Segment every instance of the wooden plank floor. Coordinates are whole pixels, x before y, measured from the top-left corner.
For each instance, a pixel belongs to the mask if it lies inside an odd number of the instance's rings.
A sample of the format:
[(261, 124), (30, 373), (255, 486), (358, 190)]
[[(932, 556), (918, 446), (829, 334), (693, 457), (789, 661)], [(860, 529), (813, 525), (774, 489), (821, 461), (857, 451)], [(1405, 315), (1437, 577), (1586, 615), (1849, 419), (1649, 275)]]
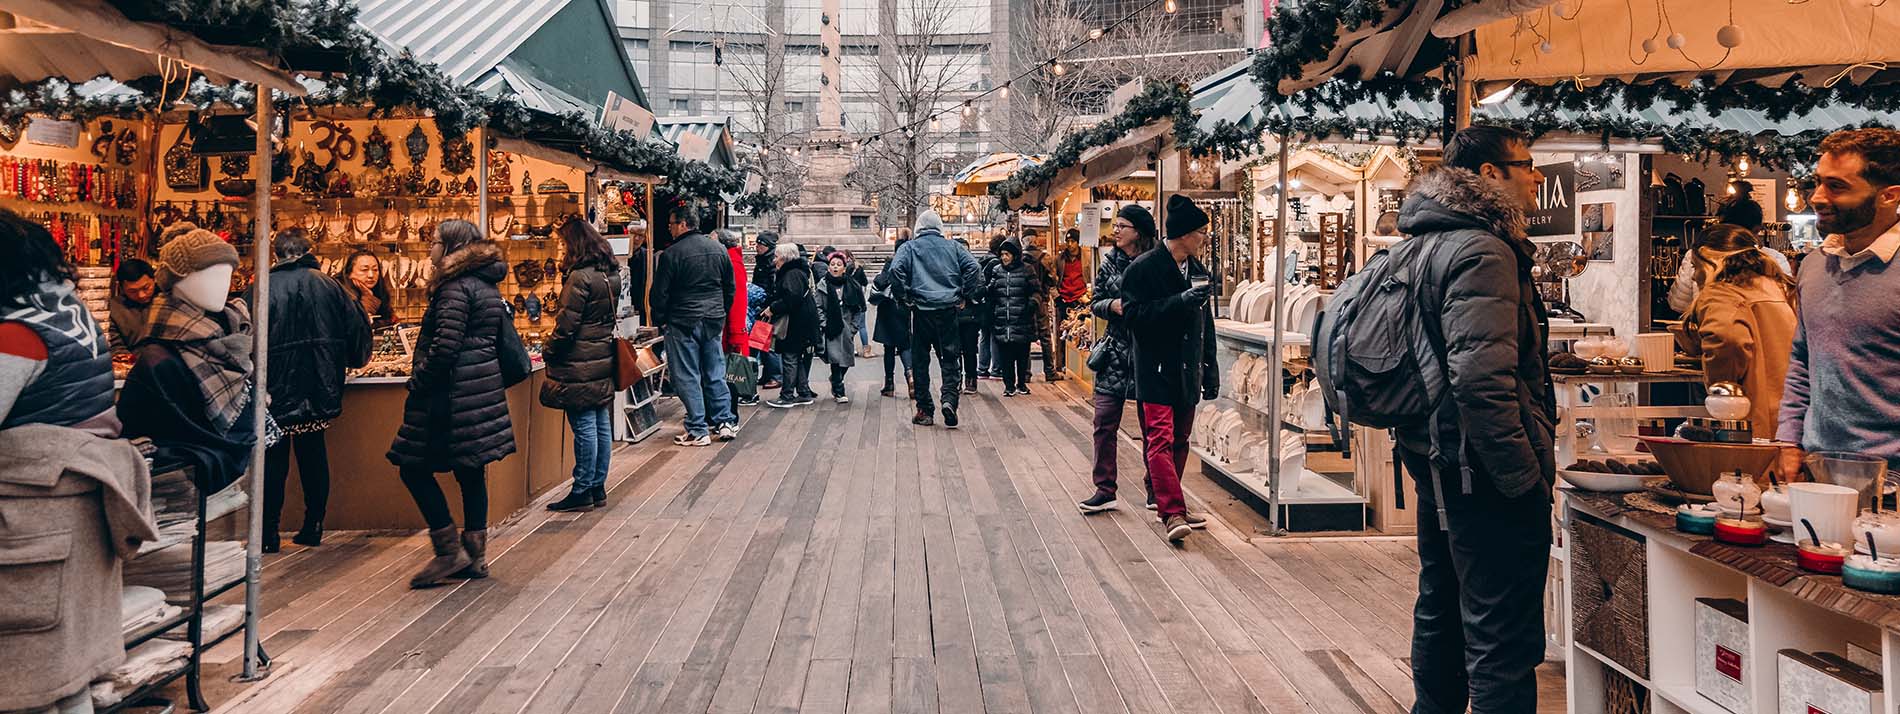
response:
[[(223, 679), (237, 668), (235, 641), (213, 651), (206, 683), (217, 711), (269, 714), (824, 712), (1327, 712), (1384, 714), (1409, 710), (1408, 643), (1417, 554), (1401, 539), (1276, 540), (1255, 535), (1263, 523), (1202, 478), (1189, 478), (1190, 503), (1215, 519), (1180, 546), (1169, 545), (1140, 503), (1138, 452), (1123, 444), (1124, 493), (1134, 507), (1090, 518), (1077, 514), (1072, 503), (1089, 492), (1089, 414), (1075, 387), (1037, 384), (1034, 396), (1004, 399), (994, 381), (964, 400), (963, 429), (914, 428), (908, 401), (880, 398), (866, 380), (850, 384), (853, 404), (820, 403), (795, 410), (750, 409), (739, 441), (700, 449), (673, 448), (664, 436), (615, 452), (609, 508), (577, 515), (532, 510), (491, 534), (492, 578), (414, 592), (405, 583), (427, 552), (423, 535), (333, 534), (320, 549), (291, 549), (266, 561), (263, 635), (278, 666), (261, 684), (237, 685)], [(1561, 712), (1561, 673), (1547, 677), (1543, 709)]]

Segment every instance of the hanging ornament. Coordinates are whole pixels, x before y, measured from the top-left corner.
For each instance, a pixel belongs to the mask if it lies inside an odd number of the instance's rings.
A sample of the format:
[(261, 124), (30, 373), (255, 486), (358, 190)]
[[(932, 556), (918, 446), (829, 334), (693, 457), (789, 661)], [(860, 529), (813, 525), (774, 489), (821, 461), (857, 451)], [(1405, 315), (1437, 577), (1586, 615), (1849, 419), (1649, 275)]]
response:
[(1645, 38), (1641, 43), (1641, 48), (1645, 54), (1654, 54), (1660, 51), (1661, 47), (1655, 38)]
[(445, 139), (442, 144), (443, 154), (441, 160), (443, 170), (452, 175), (459, 175), (465, 173), (474, 167), (474, 161), (472, 144), (466, 136)]
[(388, 169), (392, 164), (393, 147), (387, 136), (383, 133), (379, 125), (374, 127), (364, 141), (362, 147), (365, 167), (377, 169)]
[(405, 139), (405, 150), (412, 164), (420, 165), (427, 156), (429, 148), (429, 140), (427, 135), (421, 127), (420, 123), (416, 123)]
[(1542, 54), (1551, 54), (1554, 50), (1554, 46), (1550, 41), (1545, 40), (1537, 47)]
[(1673, 33), (1667, 37), (1666, 41), (1668, 48), (1680, 50), (1684, 48), (1687, 42), (1686, 37), (1681, 33)]
[(1716, 34), (1716, 41), (1723, 47), (1729, 49), (1737, 48), (1742, 44), (1743, 36), (1742, 29), (1738, 26), (1730, 24), (1719, 28)]

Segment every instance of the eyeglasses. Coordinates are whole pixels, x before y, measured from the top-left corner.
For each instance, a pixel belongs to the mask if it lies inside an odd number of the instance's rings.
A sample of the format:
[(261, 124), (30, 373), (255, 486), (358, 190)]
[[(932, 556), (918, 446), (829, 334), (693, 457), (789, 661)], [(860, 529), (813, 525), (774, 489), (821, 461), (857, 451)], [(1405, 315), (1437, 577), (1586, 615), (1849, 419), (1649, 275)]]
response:
[(1515, 167), (1528, 168), (1534, 167), (1535, 163), (1535, 159), (1523, 159), (1525, 160), (1503, 161), (1488, 162), (1496, 166), (1503, 168)]
[(1125, 229), (1133, 229), (1134, 227), (1132, 224), (1124, 221), (1117, 221), (1112, 224), (1112, 228), (1116, 230)]

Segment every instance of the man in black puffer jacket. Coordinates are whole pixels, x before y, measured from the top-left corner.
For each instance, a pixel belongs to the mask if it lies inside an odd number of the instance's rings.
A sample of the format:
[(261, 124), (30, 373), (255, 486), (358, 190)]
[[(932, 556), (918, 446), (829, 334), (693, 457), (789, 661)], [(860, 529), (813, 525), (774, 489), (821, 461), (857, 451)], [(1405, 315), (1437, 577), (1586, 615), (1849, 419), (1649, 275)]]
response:
[(267, 449), (262, 541), (264, 553), (279, 550), (279, 523), (292, 448), (296, 453), (304, 500), (303, 526), (292, 541), (304, 546), (319, 546), (327, 505), (330, 477), (324, 433), (330, 421), (341, 415), (345, 369), (361, 367), (368, 361), (370, 346), (367, 318), (347, 291), (334, 279), (320, 270), (318, 260), (308, 253), (312, 243), (301, 229), (292, 228), (278, 233), (272, 244), (277, 263), (271, 268), (270, 293), (269, 408), (272, 416), (289, 437)]
[(1412, 651), (1417, 713), (1527, 712), (1536, 710), (1536, 666), (1544, 659), (1543, 603), (1551, 540), (1554, 398), (1545, 362), (1546, 316), (1531, 280), (1532, 246), (1525, 237), (1525, 211), (1534, 206), (1543, 175), (1534, 168), (1528, 136), (1510, 129), (1477, 126), (1460, 131), (1446, 145), (1443, 166), (1416, 179), (1400, 210), (1399, 231), (1425, 243), (1418, 255), (1422, 328), (1438, 336), (1450, 387), (1430, 423), (1399, 430), (1400, 456), (1418, 483), (1420, 578)]
[(738, 424), (733, 409), (730, 389), (725, 380), (723, 341), (727, 315), (735, 299), (736, 285), (731, 259), (724, 246), (701, 230), (712, 223), (697, 210), (680, 201), (670, 212), (669, 227), (676, 240), (661, 254), (656, 265), (651, 301), (655, 323), (664, 327), (670, 379), (686, 413), (685, 431), (674, 439), (676, 446), (708, 446), (714, 431), (721, 442), (736, 438)]

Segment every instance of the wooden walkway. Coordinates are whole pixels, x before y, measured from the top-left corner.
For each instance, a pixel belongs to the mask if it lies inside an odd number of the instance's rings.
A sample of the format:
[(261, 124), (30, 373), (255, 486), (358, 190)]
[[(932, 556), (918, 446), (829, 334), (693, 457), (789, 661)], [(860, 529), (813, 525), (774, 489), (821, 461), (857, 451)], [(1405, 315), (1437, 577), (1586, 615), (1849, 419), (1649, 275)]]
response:
[[(878, 398), (875, 384), (858, 382), (847, 407), (825, 402), (794, 410), (749, 409), (742, 438), (728, 445), (682, 450), (660, 438), (616, 452), (609, 508), (575, 516), (534, 511), (494, 532), (491, 578), (435, 590), (409, 591), (405, 579), (425, 556), (425, 537), (336, 534), (315, 550), (294, 547), (266, 562), (264, 632), (278, 667), (267, 681), (246, 686), (223, 682), (239, 655), (234, 642), (218, 649), (207, 682), (219, 711), (270, 714), (825, 712), (1291, 712), (1388, 713), (1409, 709), (1408, 643), (1417, 554), (1405, 540), (1282, 541), (1253, 536), (1256, 523), (1228, 508), (1180, 547), (1168, 545), (1140, 503), (1138, 452), (1124, 444), (1124, 495), (1136, 504), (1117, 513), (1083, 518), (1072, 503), (1089, 492), (1088, 413), (1077, 396), (1038, 382), (1032, 397), (1001, 399), (994, 381), (965, 401), (962, 430), (911, 427), (909, 401)], [(1224, 496), (1193, 480), (1191, 504)]]

